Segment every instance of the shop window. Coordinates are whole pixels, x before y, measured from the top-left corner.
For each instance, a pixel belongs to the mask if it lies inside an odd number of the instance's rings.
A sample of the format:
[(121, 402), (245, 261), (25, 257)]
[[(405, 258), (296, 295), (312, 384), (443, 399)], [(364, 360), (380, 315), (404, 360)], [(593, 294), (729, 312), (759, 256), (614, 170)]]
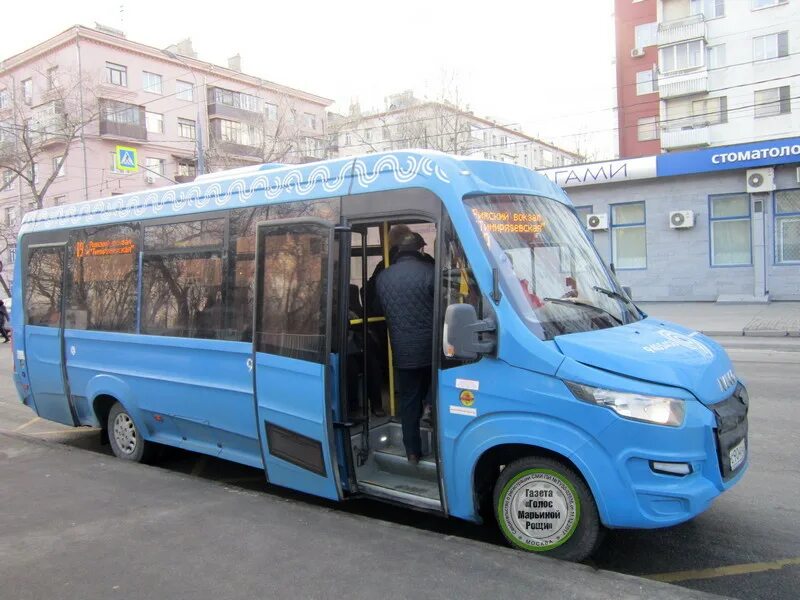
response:
[(70, 272), (68, 276), (67, 305), (65, 323), (66, 328), (124, 332), (136, 332), (136, 298), (138, 278), (138, 252), (139, 226), (126, 224), (107, 227), (87, 228), (73, 232), (70, 245)]
[(647, 267), (646, 244), (646, 219), (644, 202), (611, 205), (611, 222), (612, 260), (616, 269), (642, 269)]
[(800, 263), (800, 189), (779, 191), (775, 193), (775, 220), (776, 264), (795, 264)]
[(711, 266), (744, 266), (752, 264), (751, 252), (750, 213), (750, 202), (748, 194), (733, 194), (710, 197), (710, 217), (709, 222), (711, 246)]

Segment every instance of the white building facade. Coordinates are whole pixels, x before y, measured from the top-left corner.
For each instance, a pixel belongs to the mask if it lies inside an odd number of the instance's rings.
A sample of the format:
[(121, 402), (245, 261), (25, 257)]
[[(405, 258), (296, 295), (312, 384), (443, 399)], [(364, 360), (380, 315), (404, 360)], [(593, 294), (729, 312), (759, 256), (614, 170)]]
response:
[[(657, 95), (659, 102), (659, 117), (639, 121), (638, 134), (639, 142), (659, 138), (662, 152), (744, 143), (780, 138), (800, 131), (800, 3), (796, 0), (657, 0), (656, 22), (636, 25), (636, 47), (630, 53), (643, 62), (636, 66), (636, 94), (645, 103)], [(658, 50), (658, 63), (652, 63), (652, 54), (646, 50), (654, 45)]]
[(331, 156), (348, 156), (410, 148), (422, 148), (513, 163), (530, 168), (547, 168), (573, 164), (582, 160), (579, 155), (528, 135), (509, 124), (503, 124), (487, 118), (483, 118), (444, 102), (419, 101), (408, 92), (390, 98), (388, 111), (343, 116), (330, 114)]

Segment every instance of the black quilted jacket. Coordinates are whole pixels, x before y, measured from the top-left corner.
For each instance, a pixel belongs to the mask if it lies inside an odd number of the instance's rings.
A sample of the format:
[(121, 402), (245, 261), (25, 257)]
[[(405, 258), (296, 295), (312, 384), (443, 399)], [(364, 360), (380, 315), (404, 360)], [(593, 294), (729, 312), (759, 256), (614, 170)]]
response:
[(379, 274), (377, 281), (377, 294), (387, 320), (394, 359), (398, 367), (407, 369), (423, 367), (431, 365), (433, 322), (433, 307), (435, 276), (435, 267), (416, 252), (403, 252), (398, 254), (395, 263)]

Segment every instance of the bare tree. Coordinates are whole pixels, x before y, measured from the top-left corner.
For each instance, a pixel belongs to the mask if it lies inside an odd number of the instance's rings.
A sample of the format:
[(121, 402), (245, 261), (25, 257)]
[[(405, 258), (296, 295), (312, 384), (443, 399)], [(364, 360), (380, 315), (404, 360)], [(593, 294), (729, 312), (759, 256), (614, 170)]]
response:
[[(43, 95), (45, 102), (35, 106), (31, 106), (31, 94), (14, 86), (14, 80), (9, 76), (0, 79), (0, 84), (5, 84), (6, 89), (13, 90), (9, 108), (10, 115), (0, 121), (0, 172), (5, 171), (12, 173), (12, 180), (18, 180), (25, 190), (29, 209), (42, 209), (49, 188), (56, 178), (74, 145), (88, 125), (97, 120), (99, 113), (99, 104), (95, 89), (96, 83), (87, 75), (81, 76), (55, 67), (49, 67), (41, 76), (47, 83), (47, 89)], [(58, 157), (49, 175), (40, 177), (39, 166), (45, 158)]]

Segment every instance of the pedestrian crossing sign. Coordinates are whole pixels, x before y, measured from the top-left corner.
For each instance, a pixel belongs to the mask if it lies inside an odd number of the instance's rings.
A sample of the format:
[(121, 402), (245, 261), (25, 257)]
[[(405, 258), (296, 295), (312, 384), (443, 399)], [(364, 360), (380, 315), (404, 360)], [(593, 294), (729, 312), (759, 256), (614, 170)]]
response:
[(138, 172), (138, 156), (137, 149), (129, 147), (120, 146), (116, 146), (115, 159), (115, 166), (117, 171), (132, 172)]

